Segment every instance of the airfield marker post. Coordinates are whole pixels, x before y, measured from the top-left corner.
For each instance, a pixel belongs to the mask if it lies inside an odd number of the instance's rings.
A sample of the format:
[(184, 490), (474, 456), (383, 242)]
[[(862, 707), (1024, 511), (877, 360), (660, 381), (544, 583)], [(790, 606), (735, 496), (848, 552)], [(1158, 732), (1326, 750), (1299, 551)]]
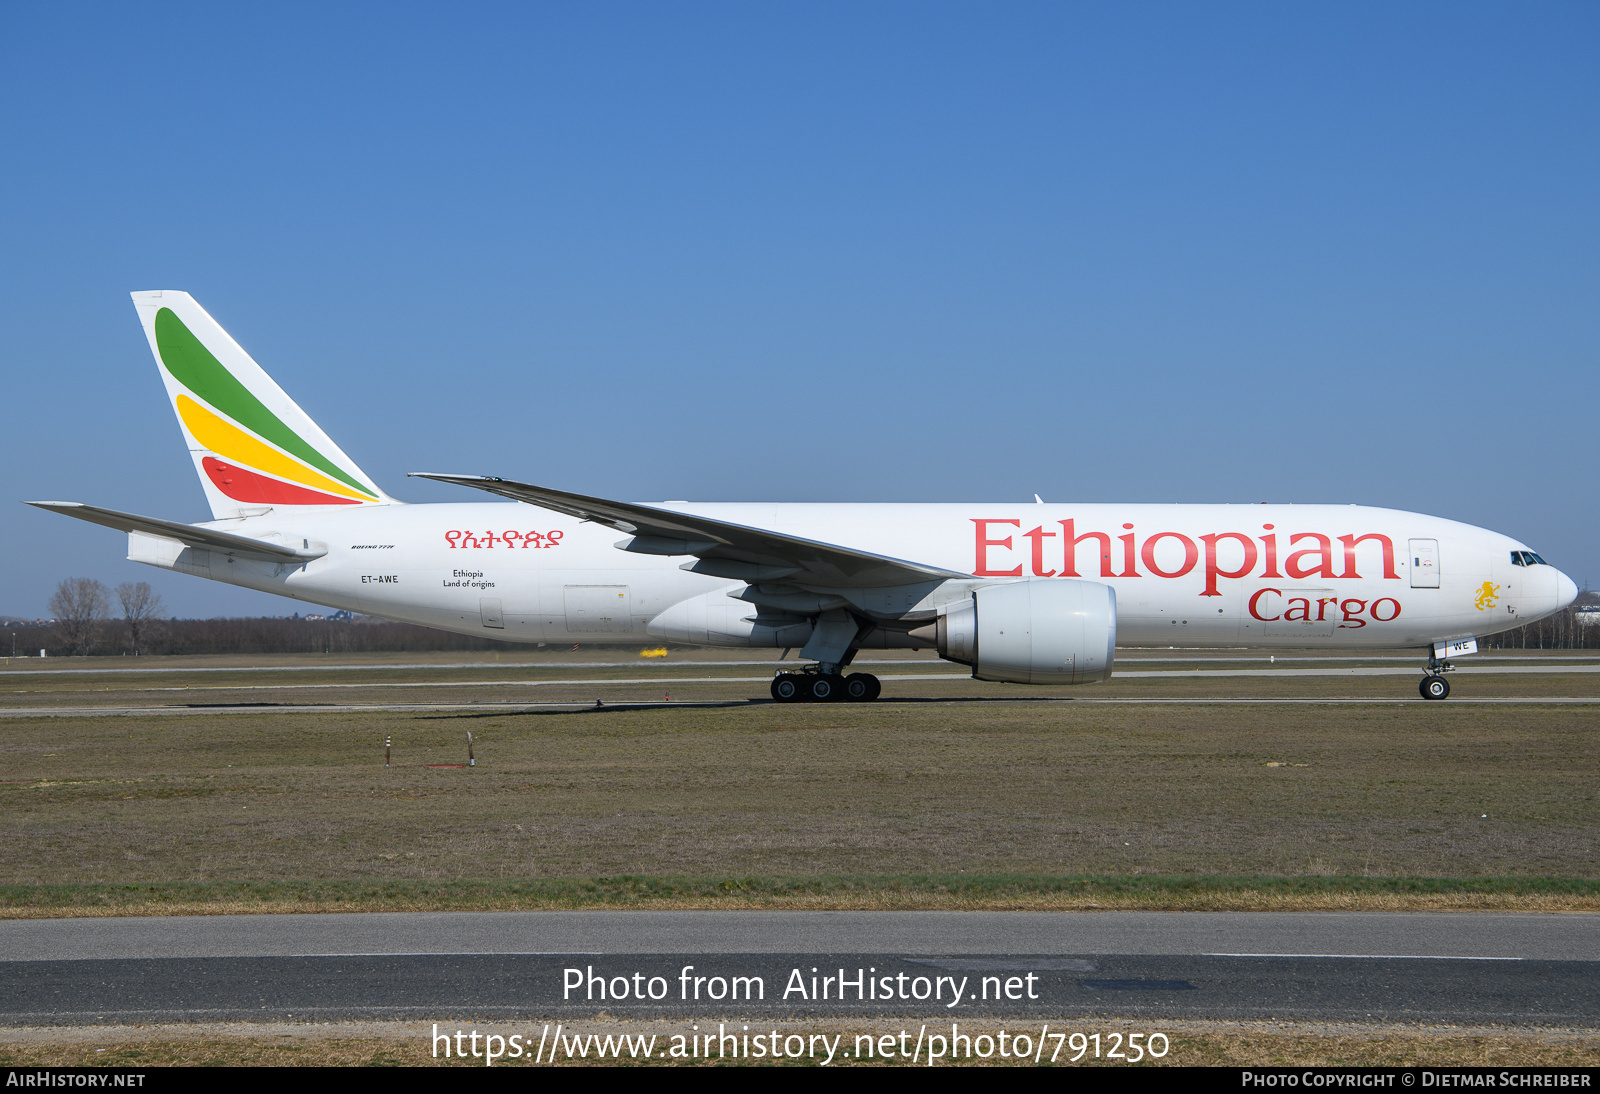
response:
[(472, 736), (469, 730), (467, 734), (467, 738), (469, 758), (469, 766), (475, 767), (475, 760), (473, 752), (473, 745)]
[(386, 735), (385, 742), (385, 768), (391, 767), (391, 749), (392, 735)]

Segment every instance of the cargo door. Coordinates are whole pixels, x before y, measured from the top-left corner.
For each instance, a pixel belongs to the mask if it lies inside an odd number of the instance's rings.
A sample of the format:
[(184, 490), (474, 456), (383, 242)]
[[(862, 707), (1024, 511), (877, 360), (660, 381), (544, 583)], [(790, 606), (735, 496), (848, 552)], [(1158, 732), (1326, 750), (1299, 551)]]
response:
[(1262, 617), (1275, 616), (1264, 621), (1263, 630), (1267, 637), (1308, 639), (1332, 637), (1339, 618), (1338, 594), (1332, 589), (1291, 589), (1282, 589), (1280, 594), (1269, 593), (1259, 598), (1257, 609)]
[(504, 622), (500, 598), (480, 598), (480, 612), (482, 624), (485, 628), (504, 629)]
[(595, 586), (566, 586), (564, 590), (564, 605), (567, 631), (581, 633), (625, 633), (632, 630), (630, 591), (628, 586), (599, 585)]
[(1435, 539), (1409, 539), (1410, 583), (1412, 588), (1440, 588), (1440, 573), (1438, 543)]

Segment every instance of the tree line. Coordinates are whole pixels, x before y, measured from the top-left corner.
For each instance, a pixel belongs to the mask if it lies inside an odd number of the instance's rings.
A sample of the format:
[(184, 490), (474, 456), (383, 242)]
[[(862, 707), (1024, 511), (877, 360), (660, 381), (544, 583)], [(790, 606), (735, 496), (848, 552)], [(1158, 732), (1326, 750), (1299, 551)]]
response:
[(1600, 610), (1600, 594), (1585, 592), (1569, 607), (1545, 619), (1488, 637), (1480, 642), (1480, 646), (1491, 649), (1600, 649), (1600, 626), (1593, 621)]
[(71, 578), (60, 582), (48, 605), (53, 621), (15, 624), (0, 634), (6, 644), (0, 655), (35, 656), (44, 648), (49, 656), (308, 653), (340, 653), (527, 648), (532, 644), (505, 643), (408, 624), (355, 616), (345, 619), (267, 618), (166, 619), (163, 601), (146, 582), (125, 583), (112, 590), (95, 579)]

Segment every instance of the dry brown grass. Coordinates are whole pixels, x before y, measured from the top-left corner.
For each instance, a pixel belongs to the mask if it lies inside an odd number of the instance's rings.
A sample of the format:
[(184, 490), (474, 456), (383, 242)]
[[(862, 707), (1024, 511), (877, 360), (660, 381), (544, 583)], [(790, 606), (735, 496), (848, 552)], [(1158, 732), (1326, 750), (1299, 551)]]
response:
[(93, 890), (83, 902), (0, 903), (0, 919), (89, 918), (147, 915), (212, 915), (353, 912), (536, 911), (596, 908), (665, 911), (745, 911), (768, 910), (813, 911), (1228, 911), (1313, 912), (1336, 911), (1393, 912), (1460, 911), (1547, 913), (1600, 912), (1600, 897), (1592, 893), (1417, 893), (1345, 890), (1310, 893), (1277, 892), (1248, 885), (1213, 885), (1196, 892), (1173, 891), (1156, 884), (1138, 891), (1089, 897), (1044, 891), (997, 894), (873, 888), (870, 879), (854, 878), (850, 887), (804, 894), (731, 894), (724, 896), (644, 896), (602, 900), (489, 893), (481, 895), (399, 891), (387, 893), (293, 899), (236, 900), (220, 896), (210, 899), (110, 899)]
[[(481, 892), (466, 898), (423, 891), (435, 883), (614, 878), (937, 878), (938, 885), (814, 885), (799, 891), (656, 892), (651, 907), (950, 907), (1463, 908), (1595, 910), (1595, 891), (1295, 892), (1249, 884), (1248, 878), (1600, 878), (1600, 757), (1591, 746), (1600, 711), (1591, 706), (1477, 706), (1453, 703), (1318, 706), (1122, 706), (1050, 701), (1044, 691), (963, 681), (898, 682), (886, 690), (894, 700), (868, 706), (771, 704), (574, 711), (328, 714), (306, 706), (232, 714), (0, 720), (0, 878), (19, 886), (322, 881), (375, 884), (362, 908), (570, 906), (569, 897)], [(1060, 694), (1081, 697), (1415, 694), (1409, 677), (1244, 679), (1139, 678)], [(952, 891), (950, 881), (1001, 875), (1038, 878), (1225, 875), (1245, 881), (1204, 892), (1054, 891), (1026, 884)], [(151, 678), (45, 677), (0, 676), (0, 702), (124, 703)], [(329, 900), (301, 891), (246, 898), (165, 891), (161, 911), (330, 910)], [(1588, 695), (1595, 676), (1458, 677), (1457, 694)], [(541, 693), (540, 698), (645, 697), (655, 688), (596, 682)], [(674, 699), (749, 697), (751, 685), (672, 685)], [(223, 674), (162, 675), (162, 686), (214, 685)], [(433, 769), (426, 764), (465, 761), (466, 732), (476, 740), (476, 769)], [(271, 701), (306, 702), (304, 695), (248, 691), (226, 701)], [(121, 899), (81, 902), (71, 914), (130, 910)], [(454, 702), (480, 697), (472, 688), (415, 689)], [(298, 662), (283, 679), (327, 681)], [(395, 768), (382, 767), (384, 735), (395, 738)], [(388, 701), (394, 690), (375, 689), (360, 701)], [(405, 671), (380, 674), (388, 684), (412, 681)]]

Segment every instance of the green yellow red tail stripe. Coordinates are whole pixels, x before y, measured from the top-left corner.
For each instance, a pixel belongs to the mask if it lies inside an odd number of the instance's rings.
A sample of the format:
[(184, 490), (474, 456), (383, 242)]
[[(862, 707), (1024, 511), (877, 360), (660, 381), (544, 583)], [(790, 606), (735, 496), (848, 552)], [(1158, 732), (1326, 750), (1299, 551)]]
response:
[(202, 465), (208, 478), (223, 493), (233, 499), (253, 504), (296, 505), (356, 505), (359, 501), (314, 491), (260, 475), (243, 468), (233, 466), (208, 455), (202, 459)]
[(191, 441), (191, 450), (219, 517), (234, 503), (253, 505), (354, 505), (390, 502), (187, 293), (134, 293), (177, 415)]
[(205, 448), (223, 458), (284, 479), (358, 501), (365, 500), (364, 495), (307, 468), (253, 437), (216, 415), (186, 396), (180, 394), (175, 400), (179, 416), (195, 439)]

